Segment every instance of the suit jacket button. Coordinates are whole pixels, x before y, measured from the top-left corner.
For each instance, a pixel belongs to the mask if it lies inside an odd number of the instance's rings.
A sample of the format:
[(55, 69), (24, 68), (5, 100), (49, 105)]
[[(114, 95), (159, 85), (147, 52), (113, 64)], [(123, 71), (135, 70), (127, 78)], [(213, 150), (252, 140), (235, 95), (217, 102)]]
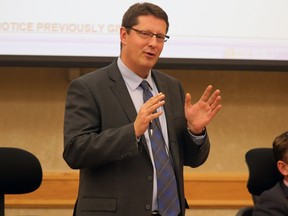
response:
[(152, 176), (148, 176), (147, 180), (149, 181), (149, 182), (153, 180), (153, 177)]
[(150, 210), (151, 209), (151, 205), (148, 204), (145, 206), (146, 210)]

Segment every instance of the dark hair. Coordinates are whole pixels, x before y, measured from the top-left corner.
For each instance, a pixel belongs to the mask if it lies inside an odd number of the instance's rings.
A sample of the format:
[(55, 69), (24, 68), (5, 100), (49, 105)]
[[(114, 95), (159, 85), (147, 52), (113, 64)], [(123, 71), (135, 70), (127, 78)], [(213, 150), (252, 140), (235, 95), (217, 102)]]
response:
[(288, 163), (288, 131), (287, 131), (276, 137), (273, 143), (273, 151), (276, 162), (277, 161), (281, 160), (287, 163)]
[(167, 27), (166, 28), (166, 33), (168, 32), (169, 26), (168, 16), (164, 10), (158, 6), (154, 4), (145, 2), (143, 3), (137, 3), (129, 7), (129, 9), (127, 10), (123, 16), (122, 21), (122, 26), (126, 28), (131, 28), (136, 25), (138, 24), (138, 17), (142, 15), (152, 15), (158, 18), (163, 19), (166, 23)]

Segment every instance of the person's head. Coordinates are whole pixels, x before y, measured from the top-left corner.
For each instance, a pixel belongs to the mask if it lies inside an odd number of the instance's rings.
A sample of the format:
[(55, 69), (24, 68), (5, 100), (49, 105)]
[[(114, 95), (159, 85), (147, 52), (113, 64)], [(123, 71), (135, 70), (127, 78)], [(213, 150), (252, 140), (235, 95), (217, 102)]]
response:
[(287, 131), (276, 137), (273, 143), (273, 151), (275, 159), (277, 163), (277, 167), (284, 177), (288, 178), (288, 131)]
[(164, 46), (164, 42), (169, 38), (166, 34), (167, 34), (169, 28), (169, 24), (168, 17), (166, 13), (163, 9), (153, 3), (137, 3), (131, 6), (125, 13), (123, 17), (120, 31), (121, 45), (121, 58), (126, 65), (140, 76), (145, 77), (151, 68), (155, 65), (158, 60)]

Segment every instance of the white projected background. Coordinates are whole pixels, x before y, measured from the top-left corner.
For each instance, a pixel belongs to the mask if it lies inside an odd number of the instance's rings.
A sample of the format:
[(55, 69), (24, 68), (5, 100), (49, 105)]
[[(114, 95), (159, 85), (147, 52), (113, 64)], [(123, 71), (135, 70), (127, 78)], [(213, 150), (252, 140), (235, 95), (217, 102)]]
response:
[[(170, 38), (165, 44), (161, 57), (170, 58), (231, 59), (281, 60), (288, 60), (288, 0), (203, 0), (199, 1), (193, 0), (174, 1), (170, 0), (149, 1), (161, 6), (169, 14), (170, 28), (168, 34)], [(0, 55), (17, 55), (58, 56), (78, 56), (109, 57), (118, 56), (120, 51), (119, 30), (123, 14), (130, 5), (136, 2), (125, 0), (117, 1), (107, 0), (103, 1), (89, 0), (56, 0), (43, 1), (35, 0), (1, 0), (0, 13)]]

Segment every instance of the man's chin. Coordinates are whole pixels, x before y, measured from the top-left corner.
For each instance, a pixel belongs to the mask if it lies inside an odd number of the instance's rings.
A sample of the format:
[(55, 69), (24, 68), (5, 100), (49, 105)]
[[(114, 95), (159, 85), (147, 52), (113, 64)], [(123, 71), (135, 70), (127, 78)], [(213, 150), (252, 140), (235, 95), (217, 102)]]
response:
[(148, 69), (150, 69), (154, 67), (157, 62), (155, 59), (150, 59), (146, 60), (145, 64), (142, 66), (144, 66)]

